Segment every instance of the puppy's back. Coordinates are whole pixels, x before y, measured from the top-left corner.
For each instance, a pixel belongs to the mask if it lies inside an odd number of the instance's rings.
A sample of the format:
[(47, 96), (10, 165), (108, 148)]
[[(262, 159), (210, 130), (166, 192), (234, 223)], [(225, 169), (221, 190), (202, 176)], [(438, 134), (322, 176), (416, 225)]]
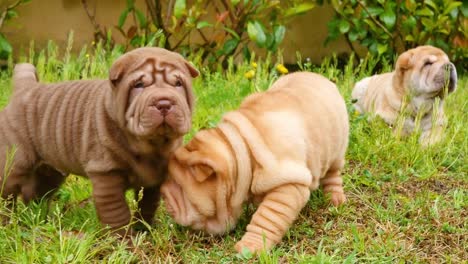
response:
[(355, 101), (354, 105), (356, 110), (360, 113), (379, 111), (379, 108), (383, 108), (386, 107), (384, 100), (385, 90), (387, 89), (391, 89), (392, 85), (393, 72), (370, 76), (363, 79), (357, 82), (354, 87), (352, 93), (351, 98)]
[(295, 160), (307, 161), (309, 168), (313, 171), (313, 175), (322, 175), (333, 163), (344, 163), (344, 155), (347, 147), (349, 130), (348, 117), (345, 103), (335, 84), (319, 74), (300, 72), (287, 75), (278, 79), (265, 93), (259, 93), (249, 97), (242, 103), (240, 110), (257, 128), (272, 152), (285, 157), (291, 157)]
[[(39, 82), (36, 72), (36, 68), (31, 64), (23, 63), (15, 66), (12, 78), (13, 92), (10, 101), (0, 113), (0, 122), (9, 126), (0, 127), (0, 132), (2, 143), (9, 146), (26, 146), (30, 152), (39, 155), (41, 159), (48, 160), (51, 166), (64, 171), (70, 171), (76, 174), (84, 175), (83, 169), (79, 163), (86, 158), (85, 156), (93, 152), (88, 149), (94, 148), (97, 142), (92, 142), (94, 138), (87, 135), (92, 131), (97, 134), (97, 126), (105, 126), (105, 95), (111, 91), (108, 80), (79, 80), (48, 84)], [(101, 119), (98, 123), (95, 116)]]

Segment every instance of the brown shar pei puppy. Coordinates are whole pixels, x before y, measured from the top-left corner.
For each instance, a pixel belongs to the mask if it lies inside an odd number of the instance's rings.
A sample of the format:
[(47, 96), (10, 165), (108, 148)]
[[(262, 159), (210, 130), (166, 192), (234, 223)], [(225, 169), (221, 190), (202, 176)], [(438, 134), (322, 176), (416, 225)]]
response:
[(430, 46), (421, 46), (402, 53), (397, 59), (395, 71), (365, 78), (356, 84), (352, 93), (352, 98), (356, 100), (355, 107), (358, 112), (363, 113), (370, 112), (381, 117), (388, 124), (397, 127), (399, 117), (403, 117), (401, 134), (406, 135), (414, 131), (417, 127), (416, 119), (420, 118), (419, 128), (422, 133), (420, 139), (421, 144), (426, 145), (438, 142), (441, 138), (446, 120), (443, 109), (443, 101), (445, 97), (456, 89), (457, 81), (456, 67), (450, 62), (448, 56), (440, 49)]
[(10, 102), (0, 114), (0, 168), (4, 168), (7, 162), (6, 153), (14, 149), (14, 158), (7, 174), (1, 174), (2, 196), (15, 199), (19, 195), (27, 202), (50, 194), (59, 187), (68, 173), (87, 176), (92, 181), (94, 203), (101, 222), (117, 230), (130, 222), (130, 212), (124, 196), (126, 190), (131, 188), (138, 192), (143, 188), (143, 197), (139, 204), (140, 218), (150, 223), (158, 204), (160, 185), (167, 175), (167, 166), (169, 154), (182, 144), (182, 137), (191, 128), (191, 114), (193, 106), (192, 79), (199, 74), (181, 55), (159, 48), (140, 48), (122, 55), (111, 67), (108, 80), (85, 80), (48, 84), (38, 83), (34, 67), (30, 64), (20, 64), (15, 67), (13, 78), (14, 91)]
[(286, 75), (277, 80), (268, 91), (251, 95), (245, 99), (238, 110), (226, 114), (217, 127), (200, 131), (187, 145), (176, 150), (169, 163), (169, 178), (161, 187), (162, 195), (168, 211), (174, 218), (177, 223), (214, 234), (220, 234), (233, 228), (242, 212), (242, 205), (249, 201), (260, 203), (247, 228), (247, 232), (236, 245), (236, 250), (241, 252), (244, 247), (254, 252), (270, 248), (280, 241), (309, 199), (310, 191), (317, 189), (321, 185), (333, 204), (337, 206), (346, 200), (343, 190), (340, 172), (345, 162), (345, 152), (347, 147), (349, 126), (345, 103), (334, 83), (319, 75), (303, 72)]

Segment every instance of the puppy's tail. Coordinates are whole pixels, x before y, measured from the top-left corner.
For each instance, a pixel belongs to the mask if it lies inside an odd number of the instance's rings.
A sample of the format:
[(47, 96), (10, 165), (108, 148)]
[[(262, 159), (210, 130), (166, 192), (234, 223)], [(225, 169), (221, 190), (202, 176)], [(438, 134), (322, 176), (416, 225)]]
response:
[(15, 91), (27, 88), (32, 85), (36, 84), (40, 81), (39, 80), (36, 73), (36, 68), (32, 64), (26, 63), (20, 63), (22, 64), (17, 64), (14, 69), (13, 75), (13, 79), (14, 91)]

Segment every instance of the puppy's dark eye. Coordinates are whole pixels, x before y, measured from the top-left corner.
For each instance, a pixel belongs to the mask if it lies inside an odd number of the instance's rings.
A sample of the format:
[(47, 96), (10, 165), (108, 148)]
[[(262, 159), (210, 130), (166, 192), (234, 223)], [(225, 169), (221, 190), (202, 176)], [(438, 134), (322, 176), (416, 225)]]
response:
[(134, 84), (134, 88), (144, 88), (144, 83), (142, 81), (138, 81)]
[(181, 81), (179, 80), (178, 79), (175, 83), (176, 88), (177, 87), (181, 87), (183, 85)]

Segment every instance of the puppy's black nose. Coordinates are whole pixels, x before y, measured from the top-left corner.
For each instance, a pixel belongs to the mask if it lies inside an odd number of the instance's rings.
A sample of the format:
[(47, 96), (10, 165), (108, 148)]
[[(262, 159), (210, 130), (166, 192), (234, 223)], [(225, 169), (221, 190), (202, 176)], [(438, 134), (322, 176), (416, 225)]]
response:
[(170, 112), (172, 108), (172, 103), (168, 100), (164, 99), (157, 101), (156, 107), (160, 112), (162, 115), (166, 115)]
[(453, 63), (448, 63), (444, 65), (444, 67), (449, 76), (448, 83), (448, 93), (449, 93), (453, 92), (456, 88), (457, 84), (457, 73), (456, 68)]

